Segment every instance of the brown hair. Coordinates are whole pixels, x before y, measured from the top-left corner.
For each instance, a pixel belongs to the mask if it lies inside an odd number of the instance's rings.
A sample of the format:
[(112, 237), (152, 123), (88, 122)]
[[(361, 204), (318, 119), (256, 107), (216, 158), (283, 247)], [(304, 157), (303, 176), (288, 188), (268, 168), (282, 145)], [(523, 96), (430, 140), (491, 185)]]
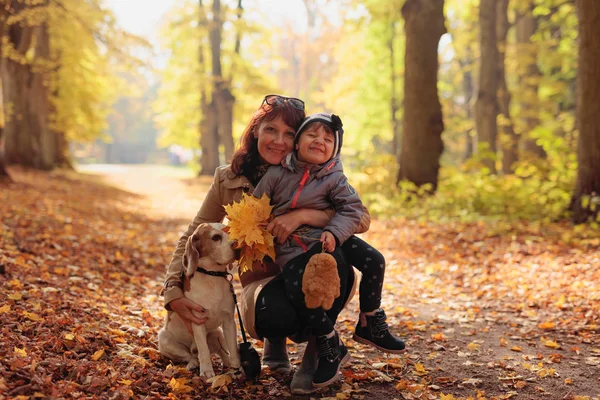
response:
[(297, 109), (288, 101), (282, 101), (276, 104), (270, 105), (264, 102), (254, 114), (249, 122), (242, 135), (239, 147), (233, 155), (231, 165), (232, 170), (237, 176), (242, 175), (249, 179), (254, 186), (261, 176), (256, 174), (261, 163), (260, 155), (258, 151), (258, 140), (255, 136), (256, 131), (262, 122), (267, 121), (272, 121), (278, 117), (282, 118), (284, 122), (296, 131), (304, 119), (306, 115), (305, 111)]

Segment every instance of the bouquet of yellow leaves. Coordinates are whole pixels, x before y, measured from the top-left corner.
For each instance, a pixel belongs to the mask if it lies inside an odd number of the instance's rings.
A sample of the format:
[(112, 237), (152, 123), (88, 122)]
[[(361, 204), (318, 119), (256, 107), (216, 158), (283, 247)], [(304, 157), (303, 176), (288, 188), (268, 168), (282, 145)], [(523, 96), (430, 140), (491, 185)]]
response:
[(275, 260), (274, 237), (266, 228), (271, 218), (271, 214), (272, 208), (269, 197), (265, 194), (259, 199), (251, 195), (244, 193), (241, 200), (225, 207), (228, 220), (227, 228), (230, 240), (236, 241), (236, 249), (241, 249), (241, 256), (239, 262), (240, 273), (251, 269), (254, 261), (262, 262), (266, 255)]

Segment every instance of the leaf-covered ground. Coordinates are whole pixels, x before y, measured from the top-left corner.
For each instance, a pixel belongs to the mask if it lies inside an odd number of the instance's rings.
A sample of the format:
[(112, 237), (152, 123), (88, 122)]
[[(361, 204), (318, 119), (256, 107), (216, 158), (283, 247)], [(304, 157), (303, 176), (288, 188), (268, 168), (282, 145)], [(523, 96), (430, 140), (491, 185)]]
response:
[[(258, 382), (246, 383), (239, 374), (224, 375), (211, 384), (160, 357), (156, 349), (156, 335), (165, 315), (159, 293), (167, 262), (179, 235), (197, 210), (210, 181), (181, 179), (152, 167), (114, 167), (99, 169), (96, 174), (48, 173), (12, 170), (17, 183), (0, 189), (0, 398), (99, 398), (106, 399), (149, 398), (212, 398), (255, 399), (290, 398), (288, 386), (292, 376), (272, 376), (266, 369)], [(599, 234), (565, 224), (542, 225), (466, 224), (430, 224), (399, 220), (374, 221), (370, 232), (363, 237), (384, 252), (388, 262), (384, 304), (392, 330), (406, 338), (409, 350), (408, 355), (390, 358), (352, 341), (351, 336), (358, 312), (356, 296), (337, 324), (353, 356), (339, 383), (310, 397), (346, 399), (597, 399), (600, 395), (600, 242)], [(290, 346), (294, 362), (301, 355), (302, 346)]]

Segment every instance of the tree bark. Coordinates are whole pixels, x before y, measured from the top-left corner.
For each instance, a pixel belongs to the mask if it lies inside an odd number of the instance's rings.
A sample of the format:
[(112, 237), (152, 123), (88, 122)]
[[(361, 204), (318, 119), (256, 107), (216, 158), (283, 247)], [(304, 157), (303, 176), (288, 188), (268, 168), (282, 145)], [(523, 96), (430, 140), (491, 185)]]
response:
[(224, 147), (224, 152), (225, 160), (229, 161), (233, 154), (234, 149), (233, 134), (233, 106), (235, 99), (230, 89), (231, 85), (223, 76), (221, 60), (222, 33), (223, 23), (223, 19), (220, 0), (213, 0), (213, 4), (212, 8), (213, 14), (213, 19), (210, 30), (210, 37), (212, 58), (213, 90), (213, 101), (216, 107), (216, 111), (219, 137), (220, 142)]
[[(3, 95), (6, 121), (4, 129), (6, 162), (44, 170), (50, 170), (55, 166), (56, 154), (55, 137), (48, 124), (50, 112), (48, 78), (49, 71), (43, 67), (41, 61), (49, 61), (49, 36), (47, 27), (45, 23), (39, 26), (32, 26), (17, 24), (12, 24), (6, 27), (7, 31), (7, 44), (13, 48), (17, 55), (3, 57), (0, 61), (0, 78), (3, 83)], [(12, 12), (16, 14), (32, 6), (19, 2), (11, 2)], [(25, 54), (33, 49), (33, 60), (29, 63), (25, 61)], [(36, 46), (31, 49), (32, 44)]]
[(600, 70), (598, 66), (600, 62), (600, 23), (600, 3), (596, 0), (576, 0), (577, 13), (579, 18), (579, 67), (577, 77), (578, 92), (577, 111), (579, 120), (578, 157), (578, 171), (576, 185), (572, 199), (571, 206), (574, 223), (581, 223), (597, 216), (600, 210), (600, 125), (597, 120), (600, 115)]
[[(219, 165), (219, 143), (216, 110), (213, 102), (209, 102), (208, 97), (209, 88), (212, 90), (213, 84), (207, 85), (207, 74), (206, 61), (204, 57), (204, 42), (201, 38), (199, 42), (199, 65), (200, 85), (199, 89), (200, 93), (200, 97), (201, 119), (199, 125), (201, 155), (200, 156), (200, 162), (201, 168), (198, 175), (213, 175), (216, 169)], [(208, 23), (202, 0), (199, 0), (199, 20), (200, 38), (204, 36), (208, 27)]]
[(446, 31), (443, 10), (444, 0), (407, 0), (401, 10), (405, 21), (406, 42), (405, 61), (404, 97), (404, 122), (400, 163), (397, 180), (407, 180), (419, 186), (426, 184), (432, 184), (432, 192), (436, 190), (438, 182), (439, 161), (444, 148), (441, 136), (444, 129), (441, 105), (438, 97), (437, 84), (439, 62), (437, 49), (440, 38)]
[(390, 103), (391, 121), (393, 137), (392, 144), (392, 150), (395, 158), (399, 163), (400, 159), (400, 148), (401, 134), (400, 123), (397, 116), (398, 111), (397, 84), (397, 80), (395, 62), (395, 53), (394, 48), (396, 36), (395, 34), (396, 28), (396, 22), (392, 21), (390, 24), (390, 38), (388, 42), (390, 61), (391, 83), (391, 94)]
[[(474, 89), (472, 66), (474, 64), (473, 53), (470, 44), (467, 49), (465, 59), (458, 61), (463, 71), (463, 88), (465, 99), (465, 112), (467, 120), (471, 121), (473, 119), (472, 100)], [(465, 150), (464, 161), (469, 159), (474, 155), (476, 144), (476, 137), (473, 136), (473, 129), (469, 128), (465, 133)]]
[[(2, 90), (0, 90), (0, 114), (2, 114), (2, 125), (0, 125), (0, 184), (4, 184), (12, 182), (12, 179), (7, 169), (7, 165), (5, 153), (4, 120), (5, 122), (4, 111), (4, 102)], [(7, 11), (6, 7), (0, 7), (0, 69), (2, 64), (2, 53), (3, 39), (6, 33), (6, 27)], [(2, 76), (0, 73), (0, 87), (2, 87)]]
[(498, 78), (497, 74), (498, 58), (498, 53), (496, 33), (496, 7), (495, 0), (481, 0), (479, 9), (480, 27), (480, 44), (481, 52), (478, 89), (477, 98), (475, 105), (475, 120), (479, 146), (484, 143), (487, 144), (487, 149), (492, 157), (483, 157), (483, 164), (489, 169), (491, 173), (496, 173), (495, 160), (497, 149), (497, 123), (498, 107), (497, 100)]
[(517, 14), (516, 28), (519, 69), (521, 93), (520, 97), (521, 109), (521, 113), (520, 117), (523, 121), (523, 130), (521, 133), (521, 149), (523, 158), (545, 158), (546, 154), (542, 147), (536, 143), (536, 139), (532, 137), (532, 131), (536, 129), (540, 124), (539, 109), (540, 104), (538, 95), (539, 83), (541, 79), (541, 73), (537, 64), (538, 53), (537, 44), (533, 42), (532, 38), (537, 29), (537, 21), (533, 14), (534, 5), (533, 0), (528, 0), (528, 4), (524, 12)]
[(499, 112), (502, 117), (500, 123), (501, 132), (499, 141), (502, 149), (502, 170), (504, 174), (512, 174), (514, 171), (514, 165), (518, 160), (518, 136), (515, 132), (510, 114), (510, 106), (511, 96), (506, 84), (505, 59), (507, 43), (507, 34), (510, 27), (508, 19), (508, 8), (509, 0), (499, 0), (496, 4), (496, 29), (498, 45), (498, 94)]

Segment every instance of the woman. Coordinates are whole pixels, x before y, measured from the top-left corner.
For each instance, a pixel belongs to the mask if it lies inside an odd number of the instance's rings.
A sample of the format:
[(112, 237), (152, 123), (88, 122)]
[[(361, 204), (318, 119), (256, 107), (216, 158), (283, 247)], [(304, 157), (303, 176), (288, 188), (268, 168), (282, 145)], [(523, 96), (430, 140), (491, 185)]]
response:
[[(221, 222), (225, 216), (224, 206), (240, 200), (243, 193), (251, 192), (270, 165), (277, 165), (293, 149), (295, 133), (305, 117), (304, 104), (301, 100), (275, 95), (267, 95), (251, 119), (242, 136), (240, 148), (235, 152), (231, 165), (217, 168), (213, 183), (197, 215), (179, 240), (167, 272), (163, 291), (165, 307), (179, 314), (190, 327), (192, 323), (201, 324), (206, 320), (195, 316), (192, 311), (201, 314), (205, 309), (182, 296), (181, 279), (183, 269), (182, 258), (187, 239), (201, 222)], [(252, 337), (260, 339), (266, 336), (262, 362), (274, 369), (289, 371), (291, 367), (287, 354), (285, 337), (301, 331), (304, 327), (295, 316), (295, 311), (286, 297), (278, 266), (273, 263), (266, 263), (240, 275), (243, 292), (240, 303), (245, 326)], [(301, 225), (325, 226), (334, 212), (300, 209), (275, 218), (267, 227), (281, 242)], [(294, 376), (291, 386), (294, 393), (307, 393), (312, 391), (312, 375), (316, 361), (316, 352), (314, 342), (310, 340), (301, 367)], [(351, 269), (344, 264), (338, 266), (341, 284), (340, 295), (328, 313), (333, 322), (354, 291), (352, 287), (356, 281)], [(362, 223), (364, 232), (370, 223), (368, 214)]]

